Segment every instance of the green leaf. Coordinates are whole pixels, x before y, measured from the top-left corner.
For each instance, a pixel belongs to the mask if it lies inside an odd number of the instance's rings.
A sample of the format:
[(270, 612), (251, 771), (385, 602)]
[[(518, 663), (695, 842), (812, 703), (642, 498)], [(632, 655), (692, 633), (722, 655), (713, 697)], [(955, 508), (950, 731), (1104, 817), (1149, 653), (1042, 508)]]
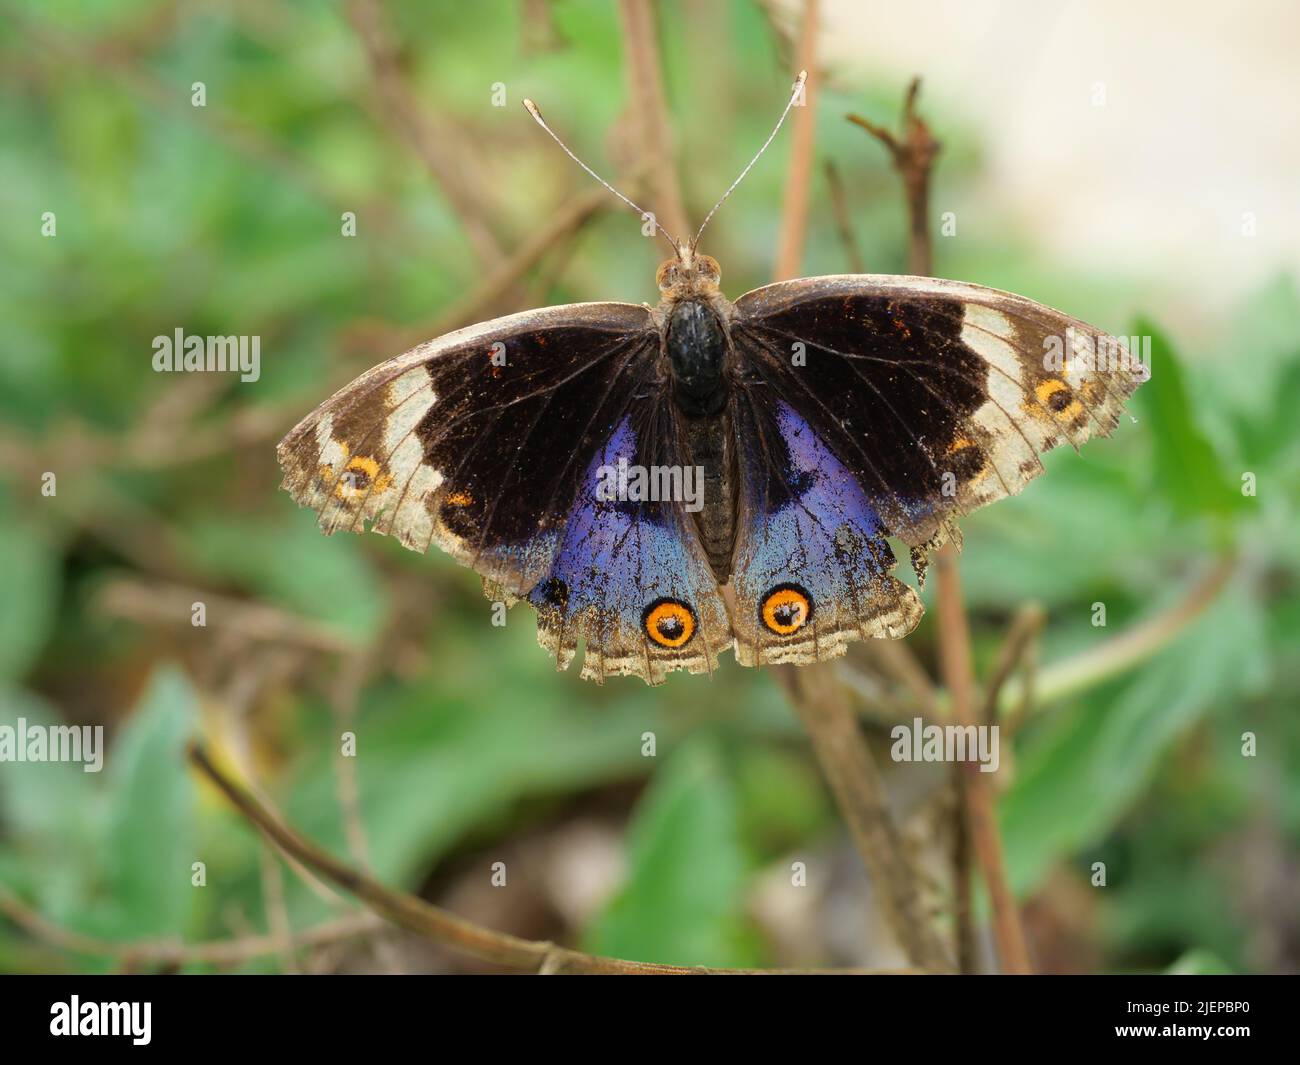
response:
[(191, 551), (196, 560), (210, 571), (240, 582), (274, 602), (310, 618), (338, 625), (363, 640), (375, 632), (385, 613), (385, 593), (357, 537), (344, 536), (324, 537), (308, 514), (297, 511), (286, 522), (272, 523), (265, 520), (206, 518), (193, 526)]
[[(1292, 276), (1279, 275), (1251, 293), (1232, 317), (1230, 347), (1211, 352), (1220, 370), (1215, 379), (1215, 387), (1230, 405), (1252, 418), (1266, 417), (1272, 410), (1282, 379), (1300, 355), (1300, 293)], [(1242, 362), (1249, 364), (1249, 372), (1241, 372)]]
[(706, 740), (692, 740), (666, 764), (639, 805), (629, 831), (629, 873), (627, 882), (589, 932), (587, 945), (596, 952), (665, 963), (729, 966), (754, 964), (756, 951), (737, 912), (737, 901), (746, 878), (746, 861), (739, 839), (739, 828), (733, 784), (715, 747)]
[(4, 567), (3, 590), (0, 594), (0, 680), (15, 679), (25, 672), (45, 643), (54, 620), (59, 593), (58, 561), (48, 533), (44, 533), (31, 522), (20, 518), (8, 507), (0, 505), (0, 554)]
[(1199, 949), (1193, 949), (1186, 952), (1163, 971), (1169, 975), (1235, 975), (1235, 971), (1212, 952)]
[(1010, 877), (1019, 893), (1035, 889), (1057, 860), (1099, 843), (1141, 794), (1162, 754), (1206, 713), (1259, 690), (1269, 679), (1262, 612), (1245, 587), (1234, 585), (1174, 644), (1143, 666), (1132, 680), (1108, 685), (1053, 717), (1018, 749), (1017, 778), (1000, 807)]
[(1171, 524), (1165, 511), (1143, 505), (1143, 492), (1127, 474), (1101, 460), (1102, 452), (1117, 442), (1092, 440), (1080, 455), (1062, 448), (1046, 457), (1047, 473), (1027, 487), (1024, 493), (978, 511), (966, 520), (962, 572), (963, 587), (973, 607), (994, 605), (1009, 608), (1030, 599), (1051, 605), (1095, 600), (1101, 590), (1117, 583), (1140, 590), (1151, 580), (1149, 559), (1129, 548), (1130, 544), (1158, 542), (1170, 534)]
[(1148, 319), (1139, 319), (1134, 326), (1135, 334), (1151, 336), (1151, 379), (1136, 394), (1144, 411), (1153, 448), (1155, 488), (1182, 518), (1210, 514), (1226, 515), (1240, 508), (1244, 501), (1237, 483), (1227, 475), (1208, 438), (1197, 423), (1193, 414), (1186, 381), (1177, 356), (1168, 338)]
[[(102, 866), (103, 803), (94, 785), (97, 774), (86, 772), (83, 764), (52, 762), (0, 762), (0, 807), (5, 845), (0, 851), (0, 877), (13, 889), (32, 897), (44, 915), (63, 922), (82, 914), (90, 903)], [(45, 703), (24, 691), (0, 689), (0, 725), (17, 729), (21, 718), (29, 728), (66, 724)]]
[(195, 796), (185, 757), (185, 746), (194, 733), (197, 700), (186, 678), (175, 667), (163, 667), (154, 674), (140, 704), (110, 749), (107, 764), (109, 783), (108, 827), (106, 840), (107, 886), (116, 915), (109, 926), (117, 938), (182, 934), (197, 889), (191, 886), (191, 864), (203, 856), (196, 853)]
[[(654, 730), (662, 754), (682, 728), (665, 720), (652, 692), (643, 686), (606, 686), (601, 704), (596, 706), (578, 679), (555, 674), (553, 661), (539, 653), (531, 617), (518, 607), (503, 630), (482, 623), (466, 634), (448, 627), (439, 633), (439, 655), (459, 668), (441, 673), (436, 682), (400, 689), (385, 686), (366, 691), (353, 730), (357, 739), (355, 763), (360, 786), (361, 810), (375, 870), (396, 883), (416, 884), (436, 859), (469, 831), (497, 825), (525, 798), (534, 800), (649, 772), (653, 763), (640, 755), (643, 732)], [(332, 723), (309, 742), (312, 754), (294, 775), (285, 803), (291, 820), (313, 839), (346, 854), (338, 804), (335, 764), (340, 737)]]
[(750, 742), (728, 747), (732, 754), (739, 820), (747, 851), (761, 860), (775, 860), (788, 850), (800, 847), (808, 840), (816, 837), (837, 823), (837, 816), (829, 801), (817, 768), (805, 752), (775, 745)]

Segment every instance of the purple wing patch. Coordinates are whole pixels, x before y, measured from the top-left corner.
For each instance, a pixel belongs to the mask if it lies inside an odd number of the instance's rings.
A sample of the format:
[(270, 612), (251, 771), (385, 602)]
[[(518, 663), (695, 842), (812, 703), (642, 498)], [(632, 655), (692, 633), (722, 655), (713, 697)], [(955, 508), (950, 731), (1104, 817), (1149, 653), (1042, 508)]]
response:
[(539, 642), (556, 656), (558, 666), (565, 669), (575, 655), (579, 637), (586, 641), (582, 676), (599, 680), (608, 675), (633, 673), (659, 684), (670, 670), (710, 671), (717, 666), (717, 654), (731, 646), (731, 636), (724, 606), (694, 526), (678, 503), (663, 497), (653, 479), (639, 490), (621, 491), (617, 470), (681, 467), (675, 460), (670, 410), (657, 404), (636, 430), (632, 415), (624, 416), (583, 475), (548, 574), (529, 592), (528, 601), (537, 609)]
[(744, 664), (811, 661), (841, 654), (848, 640), (871, 636), (899, 637), (910, 631), (921, 617), (922, 607), (914, 592), (890, 574), (896, 561), (879, 514), (860, 482), (790, 406), (778, 399), (759, 407), (751, 394), (732, 406), (742, 450), (738, 539), (732, 574), (737, 606), (734, 620), (737, 658)]

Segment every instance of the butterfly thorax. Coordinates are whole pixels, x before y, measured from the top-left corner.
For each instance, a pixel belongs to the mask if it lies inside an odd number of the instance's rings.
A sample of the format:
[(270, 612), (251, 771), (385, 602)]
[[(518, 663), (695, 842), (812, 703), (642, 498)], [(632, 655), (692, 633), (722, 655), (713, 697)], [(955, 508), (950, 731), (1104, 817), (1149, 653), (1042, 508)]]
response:
[(672, 371), (674, 398), (683, 413), (691, 417), (708, 417), (720, 414), (726, 405), (727, 389), (724, 375), (728, 337), (719, 316), (707, 302), (693, 300), (674, 302), (668, 315), (665, 333), (665, 345)]
[(725, 323), (729, 317), (729, 304), (719, 291), (720, 268), (712, 257), (683, 249), (679, 257), (661, 264), (656, 279), (663, 298), (655, 313), (670, 365), (674, 399), (682, 412), (691, 417), (706, 417), (721, 414), (727, 400), (726, 368), (730, 343)]

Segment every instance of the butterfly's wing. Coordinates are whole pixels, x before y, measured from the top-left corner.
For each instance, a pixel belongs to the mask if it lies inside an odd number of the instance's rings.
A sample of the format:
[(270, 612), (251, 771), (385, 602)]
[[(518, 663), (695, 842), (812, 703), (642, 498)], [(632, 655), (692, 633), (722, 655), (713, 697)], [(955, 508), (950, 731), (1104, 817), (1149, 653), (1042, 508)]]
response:
[(737, 656), (742, 662), (809, 661), (842, 653), (847, 640), (867, 636), (902, 636), (912, 629), (923, 612), (917, 595), (890, 574), (896, 561), (885, 537), (894, 537), (913, 548), (913, 562), (923, 573), (925, 551), (955, 533), (955, 517), (1021, 489), (1043, 469), (1038, 454), (1066, 441), (1074, 446), (1114, 428), (1125, 400), (1147, 375), (1104, 333), (1030, 300), (977, 285), (902, 276), (846, 275), (779, 283), (750, 292), (736, 302), (731, 332), (743, 369), (732, 407), (742, 462), (735, 574)]
[[(631, 672), (659, 681), (667, 668), (708, 669), (731, 640), (715, 581), (702, 579), (707, 567), (684, 517), (656, 505), (597, 506), (593, 485), (603, 458), (646, 461), (659, 452), (672, 457), (677, 443), (662, 415), (667, 393), (659, 384), (659, 334), (646, 307), (628, 304), (596, 303), (555, 307), (513, 315), (448, 334), (375, 367), (325, 401), (287, 435), (277, 448), (286, 488), (300, 504), (316, 509), (324, 532), (375, 530), (423, 552), (433, 543), (483, 575), (489, 596), (528, 599), (539, 609), (539, 640), (567, 667), (579, 637), (587, 642), (584, 674)], [(657, 597), (692, 605), (694, 625), (689, 639), (656, 646), (646, 635), (641, 615)]]
[(601, 681), (607, 675), (632, 674), (658, 685), (670, 670), (713, 671), (719, 654), (733, 645), (726, 608), (694, 523), (673, 492), (652, 492), (661, 500), (632, 498), (611, 479), (620, 469), (681, 471), (687, 466), (676, 415), (665, 382), (656, 382), (638, 394), (588, 464), (564, 524), (549, 571), (528, 596), (538, 610), (539, 641), (556, 655), (557, 665), (564, 669), (575, 654), (578, 638), (586, 640), (582, 677)]
[(731, 573), (735, 604), (733, 623), (737, 659), (744, 665), (784, 662), (804, 663), (841, 654), (847, 641), (861, 636), (900, 637), (911, 631), (924, 611), (914, 591), (890, 573), (896, 561), (886, 537), (889, 531), (871, 494), (816, 434), (808, 422), (770, 387), (756, 384), (735, 391), (731, 408), (741, 462), (736, 546)]

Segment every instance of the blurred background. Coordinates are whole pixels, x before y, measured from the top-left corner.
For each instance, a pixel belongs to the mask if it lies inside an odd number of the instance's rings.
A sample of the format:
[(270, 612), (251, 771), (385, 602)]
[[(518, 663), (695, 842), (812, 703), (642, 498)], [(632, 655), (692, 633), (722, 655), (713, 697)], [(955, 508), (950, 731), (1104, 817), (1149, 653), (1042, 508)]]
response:
[[(377, 536), (325, 538), (279, 487), (273, 445), (306, 411), (362, 370), (440, 331), (524, 307), (589, 299), (652, 300), (661, 247), (547, 141), (519, 104), (530, 95), (580, 156), (636, 189), (623, 7), (588, 0), (494, 0), (480, 4), (4, 0), (0, 14), (0, 722), (104, 724), (105, 767), (0, 763), (0, 969), (91, 972), (144, 966), (131, 943), (236, 943), (227, 959), (181, 954), (167, 969), (458, 972), (486, 967), (403, 934), (355, 927), (294, 949), (243, 950), (254, 936), (336, 927), (346, 901), (279, 862), (182, 757), (194, 734), (308, 836), (392, 883), (500, 930), (641, 960), (734, 966), (897, 965), (900, 959), (797, 722), (771, 676), (726, 662), (718, 675), (590, 685), (554, 670), (524, 606), (496, 628), (474, 573)], [(979, 673), (986, 676), (1011, 622), (1036, 604), (1047, 617), (1031, 663), (1007, 688), (1000, 819), (1009, 870), (1041, 971), (1296, 971), (1300, 966), (1300, 537), (1295, 532), (1300, 484), (1299, 73), (1293, 54), (1300, 14), (1282, 2), (1229, 12), (1220, 5), (1024, 3), (822, 4), (808, 273), (903, 271), (906, 227), (898, 181), (881, 146), (844, 117), (852, 111), (893, 127), (908, 78), (925, 78), (920, 108), (942, 145), (931, 210), (954, 215), (955, 233), (935, 237), (935, 273), (1020, 292), (1116, 333), (1152, 336), (1153, 373), (1115, 437), (1048, 456), (1048, 476), (965, 521), (964, 579)], [(766, 136), (791, 84), (800, 5), (714, 0), (653, 6), (685, 212), (697, 222)], [(856, 647), (842, 666), (888, 774), (904, 835), (931, 876), (935, 920), (948, 927), (946, 777), (887, 762), (888, 726), (916, 711), (879, 649)], [(706, 242), (731, 297), (770, 279), (791, 138), (786, 131), (712, 224)], [(261, 378), (153, 372), (153, 337), (176, 331), (261, 337)], [(933, 608), (907, 645), (934, 676)], [(356, 733), (356, 757), (339, 757), (342, 732)], [(795, 861), (810, 868), (808, 887), (790, 885)]]

